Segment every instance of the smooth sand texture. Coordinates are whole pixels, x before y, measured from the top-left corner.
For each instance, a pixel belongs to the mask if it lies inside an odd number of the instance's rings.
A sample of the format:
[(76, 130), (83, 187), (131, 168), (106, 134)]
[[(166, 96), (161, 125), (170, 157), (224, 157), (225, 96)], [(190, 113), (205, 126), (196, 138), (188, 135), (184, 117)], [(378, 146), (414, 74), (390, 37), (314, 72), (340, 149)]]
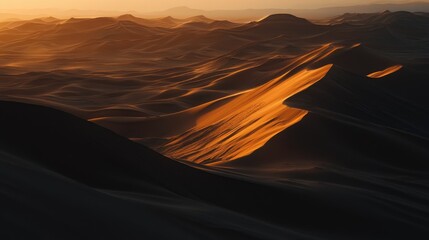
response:
[(271, 15), (256, 22), (240, 24), (198, 16), (186, 19), (171, 18), (144, 19), (129, 15), (115, 17), (58, 19), (48, 18), (0, 23), (0, 152), (0, 190), (2, 235), (9, 239), (340, 239), (427, 239), (429, 222), (429, 99), (428, 90), (429, 15), (423, 13), (384, 12), (373, 14), (346, 14), (326, 21), (322, 26), (288, 14)]

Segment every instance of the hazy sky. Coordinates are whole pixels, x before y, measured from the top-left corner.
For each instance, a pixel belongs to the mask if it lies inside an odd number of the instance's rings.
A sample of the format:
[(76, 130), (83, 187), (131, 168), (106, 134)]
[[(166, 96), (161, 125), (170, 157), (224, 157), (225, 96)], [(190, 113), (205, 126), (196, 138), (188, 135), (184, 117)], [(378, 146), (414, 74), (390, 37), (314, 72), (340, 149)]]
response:
[(377, 3), (387, 3), (409, 2), (411, 1), (397, 0), (385, 1), (381, 0), (319, 0), (0, 0), (0, 9), (36, 9), (47, 8), (70, 9), (113, 10), (131, 10), (143, 12), (161, 10), (179, 6), (187, 6), (192, 8), (205, 9), (236, 9), (259, 8), (314, 8), (330, 6), (340, 6), (356, 4)]

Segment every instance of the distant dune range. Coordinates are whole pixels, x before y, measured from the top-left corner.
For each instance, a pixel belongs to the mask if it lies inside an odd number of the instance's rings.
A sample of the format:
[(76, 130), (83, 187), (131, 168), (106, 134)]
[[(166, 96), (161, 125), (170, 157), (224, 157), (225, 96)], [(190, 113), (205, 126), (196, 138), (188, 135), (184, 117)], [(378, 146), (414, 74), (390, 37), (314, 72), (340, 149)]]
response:
[[(9, 236), (34, 236), (41, 239), (54, 235), (61, 239), (92, 238), (113, 239), (170, 238), (192, 239), (320, 239), (426, 239), (429, 234), (429, 94), (429, 15), (425, 13), (385, 12), (369, 14), (342, 14), (318, 24), (287, 14), (276, 14), (251, 23), (237, 23), (198, 16), (182, 19), (170, 18), (144, 19), (129, 15), (114, 17), (58, 19), (52, 17), (0, 23), (0, 129), (0, 162), (5, 191), (0, 192), (5, 205), (12, 206), (1, 219), (7, 227)], [(42, 225), (52, 225), (54, 230), (48, 231)], [(87, 225), (80, 218), (90, 219)]]
[(243, 6), (243, 9), (232, 9), (228, 10), (226, 5), (225, 9), (209, 10), (197, 9), (184, 6), (180, 6), (156, 12), (148, 12), (147, 9), (124, 11), (103, 11), (99, 10), (59, 9), (0, 9), (0, 21), (13, 20), (21, 19), (26, 20), (40, 17), (51, 16), (59, 18), (84, 17), (115, 16), (126, 14), (131, 14), (145, 18), (156, 18), (170, 16), (177, 18), (187, 18), (200, 15), (215, 19), (226, 19), (232, 21), (245, 22), (259, 20), (269, 15), (287, 13), (297, 16), (310, 19), (323, 19), (328, 18), (346, 13), (374, 13), (381, 12), (385, 10), (396, 11), (425, 12), (429, 12), (429, 3), (426, 1), (401, 1), (404, 3), (374, 3), (355, 5), (351, 5), (347, 4), (340, 6), (317, 8), (312, 7), (308, 9), (292, 9), (270, 8), (263, 9), (251, 8), (255, 6)]

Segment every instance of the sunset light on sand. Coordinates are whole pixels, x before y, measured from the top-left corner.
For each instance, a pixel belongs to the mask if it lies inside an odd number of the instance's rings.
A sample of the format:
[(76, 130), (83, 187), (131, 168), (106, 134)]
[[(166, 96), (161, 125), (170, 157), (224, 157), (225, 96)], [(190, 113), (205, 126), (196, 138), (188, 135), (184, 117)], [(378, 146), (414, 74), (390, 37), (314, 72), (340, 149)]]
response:
[(0, 2), (0, 197), (2, 204), (0, 219), (2, 240), (41, 239), (97, 239), (110, 240), (159, 239), (282, 240), (286, 239), (333, 240), (355, 239), (370, 240), (429, 240), (429, 38), (429, 2), (392, 1), (274, 0), (199, 1), (195, 0), (73, 0), (56, 1), (17, 0)]

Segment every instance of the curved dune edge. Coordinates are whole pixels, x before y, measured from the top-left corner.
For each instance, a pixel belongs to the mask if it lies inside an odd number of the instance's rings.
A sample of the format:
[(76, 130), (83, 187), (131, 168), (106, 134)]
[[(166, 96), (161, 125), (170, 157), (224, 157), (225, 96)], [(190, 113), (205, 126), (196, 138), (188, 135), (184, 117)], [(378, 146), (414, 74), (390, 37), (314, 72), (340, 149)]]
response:
[(304, 69), (289, 77), (282, 76), (267, 83), (251, 91), (241, 95), (230, 102), (199, 117), (195, 126), (185, 133), (172, 138), (164, 147), (163, 152), (165, 155), (178, 159), (183, 159), (194, 162), (211, 165), (227, 161), (231, 161), (250, 154), (264, 145), (267, 141), (280, 132), (298, 122), (308, 113), (307, 111), (288, 107), (283, 104), (284, 100), (304, 90), (323, 78), (327, 73), (331, 69), (332, 65), (326, 65), (317, 69), (313, 70)]
[(372, 73), (367, 75), (367, 77), (372, 78), (381, 78), (396, 72), (400, 70), (403, 66), (401, 65), (395, 65), (386, 69)]

